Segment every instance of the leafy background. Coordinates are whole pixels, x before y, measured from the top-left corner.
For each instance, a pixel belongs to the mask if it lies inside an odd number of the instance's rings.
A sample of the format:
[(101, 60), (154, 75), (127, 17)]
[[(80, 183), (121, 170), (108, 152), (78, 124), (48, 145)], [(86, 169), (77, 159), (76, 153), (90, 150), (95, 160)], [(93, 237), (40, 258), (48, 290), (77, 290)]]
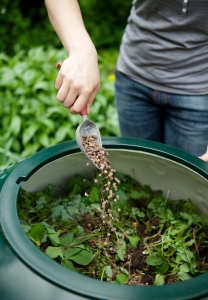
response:
[[(22, 158), (26, 157), (50, 146), (75, 138), (75, 130), (83, 119), (78, 115), (71, 115), (56, 99), (56, 92), (54, 85), (57, 72), (55, 65), (58, 61), (62, 61), (67, 57), (67, 53), (63, 48), (49, 21), (43, 1), (38, 0), (29, 2), (24, 0), (2, 0), (0, 6), (0, 33), (1, 37), (0, 50), (0, 170)], [(131, 6), (131, 1), (120, 0), (114, 1), (79, 0), (86, 28), (97, 48), (99, 56), (99, 64), (101, 72), (101, 82), (102, 86), (93, 105), (89, 118), (96, 123), (100, 129), (102, 136), (119, 136), (118, 120), (114, 102), (114, 71), (120, 42)]]

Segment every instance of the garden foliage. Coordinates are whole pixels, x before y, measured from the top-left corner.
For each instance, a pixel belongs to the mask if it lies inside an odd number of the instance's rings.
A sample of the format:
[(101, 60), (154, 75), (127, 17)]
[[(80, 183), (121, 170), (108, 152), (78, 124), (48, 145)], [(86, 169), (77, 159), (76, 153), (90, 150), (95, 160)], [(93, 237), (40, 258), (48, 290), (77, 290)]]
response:
[[(0, 48), (0, 52), (3, 51), (8, 54), (12, 55), (21, 49), (29, 49), (32, 47), (41, 45), (46, 46), (61, 47), (61, 43), (50, 23), (48, 17), (44, 2), (41, 0), (32, 1), (20, 0), (1, 0), (0, 7), (0, 33), (1, 39)], [(81, 9), (85, 25), (96, 47), (114, 47), (118, 48), (120, 43), (123, 32), (126, 25), (132, 1), (120, 0), (113, 1), (109, 0), (102, 1), (94, 0), (78, 0)]]
[[(64, 60), (68, 55), (65, 50), (58, 50), (50, 48), (47, 51), (40, 47), (30, 49), (27, 53), (23, 51), (19, 51), (15, 56), (10, 57), (3, 53), (0, 54), (0, 170), (20, 159), (36, 153), (38, 151), (61, 142), (75, 139), (75, 131), (77, 127), (82, 121), (81, 115), (74, 115), (70, 114), (68, 109), (64, 108), (61, 103), (56, 100), (56, 96), (57, 92), (54, 86), (58, 71), (55, 67), (57, 62)], [(102, 86), (93, 104), (89, 118), (96, 123), (101, 132), (102, 136), (119, 136), (119, 131), (117, 114), (114, 102), (114, 75), (108, 76), (110, 71), (106, 64), (105, 58), (100, 57), (101, 82)], [(116, 58), (115, 51), (112, 56)]]

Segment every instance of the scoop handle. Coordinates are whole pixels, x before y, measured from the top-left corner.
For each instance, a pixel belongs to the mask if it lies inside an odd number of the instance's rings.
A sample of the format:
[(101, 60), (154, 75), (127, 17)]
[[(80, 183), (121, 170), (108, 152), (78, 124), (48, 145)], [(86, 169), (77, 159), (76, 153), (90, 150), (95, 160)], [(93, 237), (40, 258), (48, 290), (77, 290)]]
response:
[[(87, 106), (85, 106), (81, 112), (80, 114), (81, 116), (89, 114), (87, 112)], [(59, 62), (56, 64), (56, 68), (58, 68), (62, 66), (62, 62)]]
[(87, 106), (85, 106), (81, 112), (80, 114), (81, 116), (89, 114), (87, 112)]

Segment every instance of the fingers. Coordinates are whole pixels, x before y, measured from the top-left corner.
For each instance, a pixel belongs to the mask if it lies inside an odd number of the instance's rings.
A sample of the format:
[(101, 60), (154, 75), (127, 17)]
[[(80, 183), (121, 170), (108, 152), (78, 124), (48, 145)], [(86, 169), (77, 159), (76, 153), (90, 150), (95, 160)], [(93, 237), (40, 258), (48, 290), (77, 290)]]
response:
[(63, 81), (63, 77), (61, 72), (59, 71), (56, 79), (55, 86), (56, 89), (59, 90), (61, 86)]
[(77, 114), (81, 112), (84, 107), (88, 104), (88, 113), (90, 112), (90, 108), (98, 91), (99, 91), (100, 85), (100, 84), (96, 86), (94, 90), (93, 89), (89, 87), (85, 87), (84, 89), (80, 91), (80, 87), (79, 86), (74, 84), (72, 84), (71, 88), (67, 80), (63, 80), (61, 87), (60, 87), (56, 97), (58, 101), (62, 102), (63, 106), (67, 108), (70, 108), (70, 113), (75, 114)]
[(76, 114), (80, 113), (87, 104), (89, 98), (92, 92), (92, 90), (90, 89), (84, 89), (86, 90), (80, 93), (80, 94), (73, 105), (70, 109), (70, 113), (75, 114)]
[(56, 97), (58, 101), (63, 102), (64, 102), (69, 92), (70, 86), (67, 82), (68, 81), (64, 80), (61, 85), (58, 92)]
[(208, 154), (205, 154), (200, 157), (198, 157), (206, 162), (208, 162)]
[(208, 162), (208, 146), (207, 148), (207, 152), (203, 155), (200, 157), (199, 158), (207, 162)]
[(87, 105), (87, 110), (88, 114), (90, 113), (90, 109), (96, 95), (100, 88), (100, 83), (91, 91), (90, 87), (89, 89), (82, 92), (73, 105), (70, 109), (70, 113), (75, 114), (81, 113), (81, 112), (86, 105)]
[(71, 88), (68, 93), (62, 104), (63, 104), (64, 107), (69, 108), (72, 106), (78, 97), (79, 96), (78, 91), (79, 90), (76, 90), (72, 88)]

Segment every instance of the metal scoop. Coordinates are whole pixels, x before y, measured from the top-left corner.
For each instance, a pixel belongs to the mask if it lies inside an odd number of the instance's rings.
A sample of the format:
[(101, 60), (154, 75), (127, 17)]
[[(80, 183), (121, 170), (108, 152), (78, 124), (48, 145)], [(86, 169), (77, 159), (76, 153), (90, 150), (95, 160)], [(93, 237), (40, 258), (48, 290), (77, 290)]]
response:
[(93, 164), (100, 170), (97, 165), (93, 162), (92, 161), (87, 154), (82, 143), (81, 139), (83, 135), (87, 135), (91, 136), (93, 135), (97, 136), (97, 144), (101, 146), (102, 148), (102, 143), (99, 129), (98, 128), (95, 123), (94, 123), (88, 119), (87, 114), (87, 107), (85, 107), (80, 114), (82, 117), (83, 115), (83, 121), (78, 127), (76, 130), (76, 139), (77, 143), (81, 150), (87, 157), (91, 162)]
[[(86, 152), (82, 143), (81, 139), (83, 135), (90, 135), (88, 136), (96, 135), (97, 137), (97, 144), (101, 146), (102, 148), (102, 143), (99, 129), (98, 128), (95, 123), (94, 123), (88, 119), (87, 114), (87, 107), (84, 107), (84, 108), (80, 114), (82, 117), (83, 115), (83, 121), (78, 127), (76, 131), (76, 140), (78, 145), (80, 149), (87, 157), (91, 162), (93, 164), (100, 170), (102, 171), (89, 157)], [(60, 62), (59, 61), (56, 65), (56, 69), (57, 68), (61, 67), (62, 63)]]

